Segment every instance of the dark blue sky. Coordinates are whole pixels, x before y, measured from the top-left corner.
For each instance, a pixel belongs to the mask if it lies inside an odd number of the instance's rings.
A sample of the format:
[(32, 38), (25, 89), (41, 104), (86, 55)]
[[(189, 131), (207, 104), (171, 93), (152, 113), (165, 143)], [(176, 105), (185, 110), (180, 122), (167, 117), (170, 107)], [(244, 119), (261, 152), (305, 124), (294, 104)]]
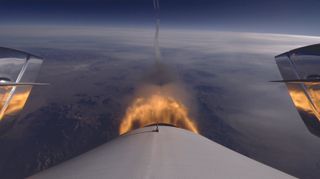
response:
[[(316, 35), (320, 35), (320, 23), (318, 19), (320, 16), (320, 0), (271, 0), (267, 1), (255, 0), (236, 0), (232, 1), (212, 0), (160, 0), (162, 26), (190, 28), (195, 29), (210, 29), (219, 30), (238, 31), (282, 33)], [(152, 0), (50, 0), (1, 0), (0, 13), (0, 21), (4, 24), (10, 23), (17, 24), (59, 24), (82, 25), (127, 25), (134, 26), (149, 25), (153, 24), (154, 20)]]

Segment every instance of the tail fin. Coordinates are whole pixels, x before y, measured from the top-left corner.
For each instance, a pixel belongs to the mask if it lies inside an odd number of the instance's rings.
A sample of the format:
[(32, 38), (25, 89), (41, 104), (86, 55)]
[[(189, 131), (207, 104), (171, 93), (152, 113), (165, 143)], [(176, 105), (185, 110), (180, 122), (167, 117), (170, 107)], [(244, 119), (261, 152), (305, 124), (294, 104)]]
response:
[(308, 129), (313, 134), (320, 137), (320, 44), (304, 47), (290, 51), (280, 55), (276, 56), (276, 62), (283, 79), (284, 80), (274, 81), (272, 82), (281, 82), (286, 83), (287, 88), (295, 106)]
[(0, 121), (9, 118), (16, 116), (23, 108), (25, 104), (34, 85), (47, 85), (40, 83), (35, 83), (35, 81), (43, 61), (42, 58), (36, 56), (28, 53), (12, 49), (0, 47)]

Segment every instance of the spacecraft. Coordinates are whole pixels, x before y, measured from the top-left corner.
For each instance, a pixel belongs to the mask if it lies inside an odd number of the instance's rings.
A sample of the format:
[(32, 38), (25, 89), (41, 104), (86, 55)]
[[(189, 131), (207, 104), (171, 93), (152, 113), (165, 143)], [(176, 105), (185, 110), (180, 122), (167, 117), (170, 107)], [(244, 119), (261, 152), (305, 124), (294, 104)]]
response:
[[(136, 179), (147, 178), (239, 178), (293, 178), (292, 176), (242, 155), (223, 146), (202, 136), (193, 130), (187, 130), (176, 124), (160, 123), (156, 122), (130, 131), (120, 135), (115, 139), (92, 150), (79, 156), (29, 177), (29, 179), (46, 179), (95, 178), (113, 178), (117, 179), (130, 178)], [(39, 83), (35, 82), (42, 63), (43, 59), (34, 55), (16, 50), (5, 48), (0, 48), (0, 74), (1, 104), (2, 120), (7, 120), (12, 117), (17, 115), (22, 109), (27, 100), (33, 86), (38, 85), (48, 85), (45, 83)], [(177, 106), (176, 102), (171, 105)]]
[[(92, 178), (123, 179), (127, 178), (134, 179), (144, 179), (195, 178), (209, 179), (216, 178), (246, 178), (244, 179), (295, 178), (285, 173), (263, 164), (225, 147), (200, 135), (191, 120), (186, 120), (188, 125), (182, 125), (180, 120), (174, 123), (165, 121), (171, 120), (156, 121), (152, 123), (145, 118), (147, 122), (137, 128), (133, 128), (133, 124), (128, 125), (126, 121), (132, 121), (132, 115), (127, 115), (123, 124), (124, 132), (120, 131), (120, 135), (115, 139), (76, 157), (27, 178), (30, 179), (85, 179)], [(320, 62), (318, 58), (320, 54), (320, 45), (315, 45), (293, 50), (275, 57), (283, 79), (275, 82), (282, 82), (287, 85), (291, 98), (308, 128), (313, 134), (320, 136), (320, 103), (319, 85), (320, 81), (319, 68)], [(36, 83), (35, 81), (43, 61), (40, 57), (13, 49), (0, 48), (0, 90), (1, 99), (0, 120), (5, 120), (18, 114), (22, 110), (34, 85), (49, 85), (45, 83)], [(143, 99), (137, 101), (136, 113), (129, 113), (141, 117), (140, 106), (152, 107), (160, 104), (158, 114), (168, 110), (165, 105), (171, 104), (181, 111), (179, 116), (187, 116), (183, 105), (169, 98), (154, 97), (156, 102)], [(161, 56), (158, 40), (159, 32), (159, 12), (160, 8), (158, 0), (154, 0), (154, 8), (156, 12), (156, 30), (154, 42), (156, 62), (159, 63)], [(143, 117), (155, 116), (149, 113)], [(163, 115), (169, 118), (171, 115)], [(189, 126), (188, 130), (183, 126)]]
[(207, 179), (218, 178), (243, 178), (247, 179), (252, 178), (266, 179), (273, 178), (294, 178), (294, 177), (244, 156), (210, 140), (200, 135), (187, 130), (168, 125), (163, 125), (159, 124), (158, 131), (156, 125), (151, 125), (131, 131), (128, 133), (121, 135), (117, 138), (86, 153), (30, 177), (27, 179), (68, 179), (72, 178), (77, 179), (99, 178), (118, 179), (128, 178), (133, 179), (153, 179), (188, 178), (192, 179), (197, 178)]

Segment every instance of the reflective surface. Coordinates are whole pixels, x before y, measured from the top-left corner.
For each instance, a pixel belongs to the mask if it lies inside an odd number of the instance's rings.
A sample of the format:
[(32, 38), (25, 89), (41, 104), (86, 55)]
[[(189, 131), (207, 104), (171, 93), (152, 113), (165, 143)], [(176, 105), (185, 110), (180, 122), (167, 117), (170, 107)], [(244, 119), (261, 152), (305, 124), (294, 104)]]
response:
[(320, 57), (318, 56), (320, 52), (320, 45), (314, 45), (312, 46), (306, 47), (299, 49), (294, 50), (276, 57), (276, 59), (279, 69), (284, 80), (297, 81), (302, 81), (300, 82), (287, 82), (286, 84), (288, 88), (291, 97), (295, 106), (299, 112), (301, 117), (311, 133), (320, 137), (320, 85), (318, 79), (320, 72)]
[[(40, 69), (42, 62), (43, 61), (39, 58), (26, 53), (11, 49), (5, 48), (0, 48), (0, 77), (7, 82), (17, 82), (15, 83), (24, 82), (34, 82)], [(14, 116), (18, 114), (18, 112), (22, 110), (27, 100), (29, 95), (32, 88), (29, 84), (25, 86), (0, 86), (0, 120), (4, 120), (5, 118), (10, 116)]]

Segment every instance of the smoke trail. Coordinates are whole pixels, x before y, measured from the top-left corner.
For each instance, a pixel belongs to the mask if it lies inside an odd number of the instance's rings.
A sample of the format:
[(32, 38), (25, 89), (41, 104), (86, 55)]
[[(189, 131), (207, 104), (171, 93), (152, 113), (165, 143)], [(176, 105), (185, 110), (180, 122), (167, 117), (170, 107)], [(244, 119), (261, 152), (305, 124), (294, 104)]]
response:
[(156, 10), (160, 9), (159, 2), (159, 0), (153, 0), (154, 9)]
[(154, 37), (154, 41), (155, 57), (157, 63), (161, 58), (161, 53), (159, 45), (159, 36), (160, 20), (160, 9), (159, 0), (153, 0), (154, 9), (155, 13), (156, 21), (156, 29)]
[(163, 64), (162, 60), (161, 49), (160, 51), (159, 41), (160, 21), (160, 9), (159, 0), (153, 0), (153, 3), (155, 15), (155, 25), (154, 44), (155, 63), (151, 70), (149, 74), (148, 72), (145, 79), (153, 84), (156, 84), (161, 86), (174, 81), (176, 76), (172, 74), (174, 73), (169, 69), (167, 65)]
[(123, 134), (136, 128), (143, 127), (152, 124), (156, 124), (158, 130), (158, 124), (168, 124), (189, 130), (196, 133), (199, 133), (196, 124), (190, 115), (191, 110), (185, 105), (190, 99), (188, 92), (183, 88), (182, 84), (178, 81), (170, 68), (162, 62), (162, 58), (159, 43), (160, 12), (159, 0), (153, 0), (153, 2), (156, 20), (155, 27), (154, 43), (155, 61), (154, 65), (149, 73), (147, 72), (144, 77), (144, 82), (137, 88), (131, 105), (127, 107), (126, 113), (122, 119), (119, 128), (119, 134)]
[(153, 0), (153, 3), (155, 15), (155, 26), (154, 43), (153, 41), (154, 48), (155, 62), (153, 66), (154, 67), (151, 67), (149, 73), (148, 71), (144, 77), (145, 82), (149, 83), (150, 84), (155, 84), (161, 86), (166, 84), (171, 83), (176, 80), (176, 76), (174, 75), (172, 70), (168, 69), (170, 68), (162, 62), (162, 57), (160, 48), (159, 43), (160, 20), (160, 9), (159, 0)]

